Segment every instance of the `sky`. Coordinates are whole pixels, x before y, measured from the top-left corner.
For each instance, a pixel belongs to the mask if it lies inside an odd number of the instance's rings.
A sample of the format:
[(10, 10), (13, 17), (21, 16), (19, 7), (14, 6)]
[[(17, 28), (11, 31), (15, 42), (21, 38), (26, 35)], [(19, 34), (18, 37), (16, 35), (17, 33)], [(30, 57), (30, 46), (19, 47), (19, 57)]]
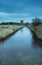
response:
[(21, 18), (22, 20), (23, 18), (24, 22), (32, 22), (32, 19), (36, 17), (42, 18), (42, 0), (0, 0), (0, 22), (12, 22), (10, 21), (15, 22), (20, 22)]

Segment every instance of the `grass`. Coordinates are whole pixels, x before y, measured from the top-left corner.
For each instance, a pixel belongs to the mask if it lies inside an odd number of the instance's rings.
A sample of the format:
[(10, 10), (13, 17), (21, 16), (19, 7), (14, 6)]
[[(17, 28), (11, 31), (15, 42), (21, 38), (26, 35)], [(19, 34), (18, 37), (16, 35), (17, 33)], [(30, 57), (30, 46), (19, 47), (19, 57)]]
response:
[(34, 28), (36, 28), (35, 32), (36, 31), (37, 36), (40, 36), (38, 37), (42, 39), (42, 25), (37, 26)]
[(37, 37), (42, 40), (42, 24), (37, 26), (29, 25), (28, 26), (32, 31), (36, 33)]
[(8, 35), (14, 32), (23, 26), (17, 25), (0, 25), (0, 39), (3, 38), (4, 38)]

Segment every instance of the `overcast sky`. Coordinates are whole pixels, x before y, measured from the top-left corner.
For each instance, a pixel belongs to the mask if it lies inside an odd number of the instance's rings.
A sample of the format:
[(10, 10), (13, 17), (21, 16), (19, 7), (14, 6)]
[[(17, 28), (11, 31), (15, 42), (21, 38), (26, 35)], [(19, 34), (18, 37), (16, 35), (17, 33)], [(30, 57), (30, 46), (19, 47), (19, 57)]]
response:
[(19, 22), (22, 18), (24, 21), (31, 22), (32, 18), (38, 17), (42, 18), (42, 0), (0, 0), (0, 21), (3, 21), (1, 22), (6, 21), (12, 21), (16, 22), (14, 21)]

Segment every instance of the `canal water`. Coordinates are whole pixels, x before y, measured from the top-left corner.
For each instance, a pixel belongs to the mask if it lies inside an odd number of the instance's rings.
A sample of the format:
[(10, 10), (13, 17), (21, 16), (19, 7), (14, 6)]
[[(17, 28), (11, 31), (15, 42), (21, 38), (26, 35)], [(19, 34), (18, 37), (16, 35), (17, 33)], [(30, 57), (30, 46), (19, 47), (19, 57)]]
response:
[(17, 32), (8, 39), (3, 42), (0, 42), (0, 65), (42, 65), (42, 42), (40, 40), (36, 39), (35, 35), (33, 34), (32, 33), (29, 29), (30, 28), (23, 27), (25, 28), (23, 28)]

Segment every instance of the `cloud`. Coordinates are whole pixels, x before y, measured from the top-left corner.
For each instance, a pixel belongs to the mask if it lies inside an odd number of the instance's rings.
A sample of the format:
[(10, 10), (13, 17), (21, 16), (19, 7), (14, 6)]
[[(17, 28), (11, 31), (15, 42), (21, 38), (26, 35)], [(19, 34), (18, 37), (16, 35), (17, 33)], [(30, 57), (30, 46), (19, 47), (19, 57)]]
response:
[(17, 21), (15, 22), (22, 20), (20, 19), (25, 19), (23, 18), (27, 17), (27, 13), (10, 13), (0, 12), (0, 19), (1, 23), (3, 21)]
[(30, 15), (26, 13), (10, 13), (0, 12), (0, 22), (6, 22), (7, 20), (7, 22), (11, 21), (16, 22), (20, 22), (21, 18), (22, 19), (25, 21), (27, 21), (31, 18), (27, 17)]
[[(36, 15), (32, 13), (10, 13), (0, 12), (0, 22), (12, 22), (10, 21), (15, 22), (20, 22), (21, 19), (25, 20), (23, 21), (26, 22), (31, 22), (34, 17), (35, 19)], [(41, 14), (40, 16), (36, 16), (42, 18)]]

